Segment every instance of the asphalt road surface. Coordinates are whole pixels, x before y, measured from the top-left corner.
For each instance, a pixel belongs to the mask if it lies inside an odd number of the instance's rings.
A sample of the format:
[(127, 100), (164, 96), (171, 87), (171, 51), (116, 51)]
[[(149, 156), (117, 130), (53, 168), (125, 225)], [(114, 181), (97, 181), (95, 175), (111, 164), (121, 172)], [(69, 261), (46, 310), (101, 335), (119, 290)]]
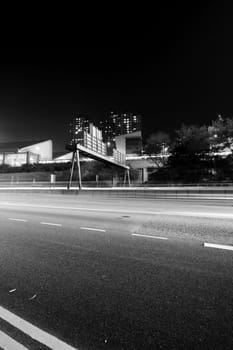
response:
[(233, 251), (204, 247), (204, 243), (219, 243), (231, 248), (233, 244), (233, 213), (231, 201), (167, 200), (118, 199), (101, 197), (36, 194), (10, 194), (0, 194), (0, 348), (5, 349), (104, 349), (233, 349)]

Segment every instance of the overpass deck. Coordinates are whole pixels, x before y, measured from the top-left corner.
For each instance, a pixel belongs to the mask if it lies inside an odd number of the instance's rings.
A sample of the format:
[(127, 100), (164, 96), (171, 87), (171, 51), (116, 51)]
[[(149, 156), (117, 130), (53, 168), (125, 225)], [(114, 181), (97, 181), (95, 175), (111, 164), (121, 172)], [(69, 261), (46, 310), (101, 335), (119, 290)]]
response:
[(73, 152), (72, 163), (70, 178), (68, 188), (71, 186), (74, 169), (75, 160), (77, 161), (78, 169), (79, 186), (80, 190), (82, 187), (81, 174), (80, 161), (79, 154), (81, 154), (90, 158), (100, 161), (104, 162), (105, 164), (112, 165), (119, 167), (125, 170), (125, 174), (124, 183), (126, 180), (126, 174), (128, 178), (128, 182), (130, 185), (130, 176), (129, 171), (130, 167), (121, 162), (118, 161), (106, 155), (99, 152), (95, 152), (95, 151), (80, 144), (76, 144), (74, 145), (66, 145), (67, 150), (71, 151)]
[(126, 170), (128, 170), (130, 167), (122, 163), (118, 162), (111, 157), (93, 151), (79, 144), (77, 144), (77, 150), (79, 150), (80, 154), (91, 158), (97, 160), (102, 161), (107, 164), (109, 164), (120, 167)]

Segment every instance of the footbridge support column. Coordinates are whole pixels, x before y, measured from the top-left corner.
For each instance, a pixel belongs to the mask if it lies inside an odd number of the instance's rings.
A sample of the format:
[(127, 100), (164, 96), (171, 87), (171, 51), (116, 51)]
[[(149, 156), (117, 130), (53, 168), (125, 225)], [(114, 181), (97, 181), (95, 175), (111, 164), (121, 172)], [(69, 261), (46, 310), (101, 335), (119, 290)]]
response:
[(75, 161), (77, 162), (78, 172), (78, 182), (79, 190), (83, 189), (82, 188), (81, 170), (80, 163), (79, 151), (77, 148), (74, 152), (73, 150), (72, 161), (70, 176), (69, 181), (67, 188), (70, 189), (72, 184), (73, 177), (75, 165)]

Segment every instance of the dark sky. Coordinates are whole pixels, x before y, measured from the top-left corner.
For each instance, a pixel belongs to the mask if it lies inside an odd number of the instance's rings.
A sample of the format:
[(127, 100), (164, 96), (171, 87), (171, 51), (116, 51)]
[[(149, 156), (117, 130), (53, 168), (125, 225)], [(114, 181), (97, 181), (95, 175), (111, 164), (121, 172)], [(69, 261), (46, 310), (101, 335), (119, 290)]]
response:
[(233, 116), (233, 3), (208, 1), (203, 4), (195, 2), (195, 6), (186, 7), (180, 3), (171, 5), (158, 5), (148, 16), (143, 14), (119, 17), (103, 16), (92, 21), (71, 24), (72, 38), (63, 27), (46, 41), (32, 41), (33, 45), (23, 45), (20, 41), (1, 48), (0, 69), (0, 142), (6, 141), (53, 138), (55, 150), (64, 150), (64, 144), (68, 137), (68, 125), (71, 118), (75, 113), (85, 114), (96, 120), (103, 118), (109, 110), (129, 111), (141, 114), (143, 118), (143, 130), (145, 136), (154, 131), (161, 130), (172, 132), (183, 123), (209, 123), (219, 115)]

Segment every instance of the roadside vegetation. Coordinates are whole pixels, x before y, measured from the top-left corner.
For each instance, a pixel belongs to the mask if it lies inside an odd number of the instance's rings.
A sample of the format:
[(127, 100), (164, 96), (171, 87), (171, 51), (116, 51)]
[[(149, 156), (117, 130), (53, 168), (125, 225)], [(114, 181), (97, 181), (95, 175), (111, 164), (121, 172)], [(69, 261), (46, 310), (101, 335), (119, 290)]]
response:
[[(50, 182), (50, 177), (53, 173), (56, 177), (56, 182), (63, 182), (68, 183), (70, 175), (71, 169), (71, 162), (66, 163), (37, 164), (33, 164), (29, 165), (27, 164), (20, 166), (16, 167), (12, 167), (7, 165), (0, 166), (0, 182), (9, 182), (13, 183), (24, 182)], [(107, 166), (101, 162), (95, 161), (81, 161), (81, 167), (82, 181), (91, 183), (94, 185), (116, 185), (124, 183), (124, 171), (113, 166)], [(77, 167), (75, 166), (73, 178), (73, 182), (78, 181), (78, 174)], [(131, 172), (131, 181), (135, 180), (138, 176), (138, 172), (133, 170)]]
[[(163, 131), (159, 131), (150, 135), (144, 145), (144, 154), (148, 155), (155, 166), (149, 176), (148, 185), (161, 183), (174, 184), (229, 183), (233, 183), (233, 118), (225, 118), (218, 116), (217, 120), (213, 120), (210, 126), (202, 125), (188, 125), (182, 124), (180, 128), (174, 132), (172, 136)], [(71, 162), (66, 163), (36, 164), (27, 165), (27, 164), (18, 167), (13, 167), (5, 165), (0, 165), (0, 181), (10, 182), (31, 181), (50, 181), (51, 174), (56, 175), (56, 181), (67, 182), (69, 179), (71, 167)], [(82, 180), (97, 185), (106, 184), (116, 186), (124, 183), (124, 171), (113, 166), (106, 165), (101, 162), (95, 161), (81, 161), (81, 166)], [(131, 182), (137, 182), (140, 177), (140, 170), (131, 169), (130, 174)], [(73, 180), (78, 181), (76, 168), (74, 175)]]
[(217, 182), (233, 182), (233, 157), (232, 153), (233, 147), (233, 118), (223, 118), (220, 116), (209, 126), (188, 125), (182, 124), (180, 129), (176, 130), (173, 139), (166, 133), (161, 131), (150, 136), (145, 145), (145, 153), (149, 154), (152, 160), (158, 163), (157, 169), (149, 176), (149, 183), (194, 183)]

